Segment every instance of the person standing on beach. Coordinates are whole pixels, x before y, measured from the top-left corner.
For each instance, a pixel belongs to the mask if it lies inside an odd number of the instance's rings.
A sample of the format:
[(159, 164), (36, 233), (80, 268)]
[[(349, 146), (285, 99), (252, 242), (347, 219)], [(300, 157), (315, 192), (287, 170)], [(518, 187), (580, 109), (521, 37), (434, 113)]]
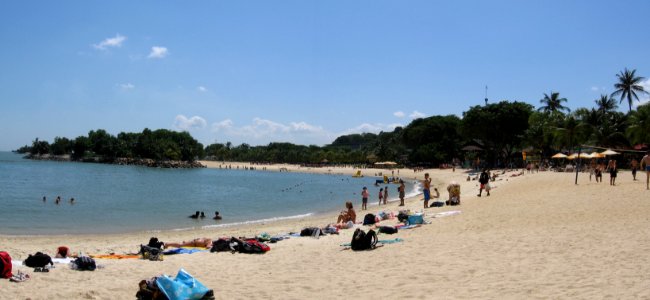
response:
[(650, 189), (650, 184), (649, 186), (650, 180), (650, 150), (648, 150), (645, 156), (642, 158), (641, 163), (641, 167), (645, 169), (646, 173), (646, 188), (647, 190)]
[(380, 188), (378, 196), (379, 200), (378, 205), (381, 205), (382, 204), (383, 194), (384, 196), (383, 188)]
[(479, 179), (480, 187), (479, 194), (476, 196), (480, 197), (482, 197), (481, 196), (483, 189), (485, 189), (487, 193), (487, 196), (490, 196), (490, 191), (488, 187), (486, 186), (490, 183), (489, 182), (490, 177), (486, 169), (483, 169), (482, 174), (481, 172)]
[(387, 204), (388, 194), (388, 188), (387, 186), (384, 190), (383, 200), (383, 204), (385, 205)]
[(367, 187), (363, 187), (362, 194), (361, 192), (362, 198), (362, 210), (366, 210), (367, 209), (367, 205), (369, 196), (369, 191), (368, 193)]
[(405, 190), (405, 185), (403, 180), (400, 180), (400, 185), (398, 188), (399, 195), (400, 201), (400, 205), (398, 206), (404, 206)]
[(636, 159), (637, 158), (633, 158), (631, 162), (631, 166), (633, 178), (634, 181), (638, 180), (636, 178), (636, 176), (637, 172), (639, 163), (638, 162)]
[(609, 170), (610, 176), (610, 185), (614, 186), (617, 175), (617, 171), (616, 160), (612, 159), (611, 159), (608, 164), (607, 169)]
[(423, 183), (422, 181), (423, 186), (424, 202), (424, 208), (428, 208), (428, 203), (430, 199), (430, 194), (431, 178), (429, 177), (429, 173), (425, 173)]

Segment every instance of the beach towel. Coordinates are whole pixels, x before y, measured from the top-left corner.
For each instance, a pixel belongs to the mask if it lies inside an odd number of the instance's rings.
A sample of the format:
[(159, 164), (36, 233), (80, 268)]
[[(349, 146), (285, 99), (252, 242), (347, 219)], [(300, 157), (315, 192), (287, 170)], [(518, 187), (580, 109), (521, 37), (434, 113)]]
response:
[[(401, 242), (405, 241), (401, 238), (394, 238), (396, 239), (383, 240), (379, 240), (378, 239), (377, 244), (392, 244)], [(351, 243), (342, 243), (344, 244), (340, 244), (340, 246), (345, 247), (351, 247)]]
[(434, 213), (432, 217), (437, 218), (445, 217), (450, 216), (457, 215), (461, 213), (461, 211), (455, 210), (456, 211), (452, 211), (440, 212), (435, 214)]
[(99, 254), (95, 255), (90, 255), (91, 258), (98, 259), (135, 259), (140, 258), (140, 256), (136, 254)]
[(201, 299), (207, 294), (210, 290), (183, 269), (180, 269), (174, 279), (173, 279), (166, 275), (161, 276), (157, 278), (156, 283), (159, 289), (166, 295), (169, 300)]
[(174, 248), (176, 249), (171, 249), (163, 252), (164, 255), (184, 254), (191, 254), (199, 252), (205, 252), (209, 251), (204, 248)]

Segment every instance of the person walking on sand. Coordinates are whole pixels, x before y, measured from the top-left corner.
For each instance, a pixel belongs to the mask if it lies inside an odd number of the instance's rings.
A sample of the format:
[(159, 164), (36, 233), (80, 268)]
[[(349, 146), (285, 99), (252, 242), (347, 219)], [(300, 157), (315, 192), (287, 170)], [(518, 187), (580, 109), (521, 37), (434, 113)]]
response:
[(431, 195), (430, 194), (431, 178), (429, 177), (429, 173), (425, 173), (423, 183), (422, 181), (423, 186), (424, 204), (424, 208), (428, 208), (428, 203), (430, 199)]
[(387, 204), (388, 194), (388, 188), (387, 186), (384, 190), (383, 200), (383, 204), (385, 205)]
[(646, 172), (646, 188), (647, 190), (650, 189), (650, 184), (649, 186), (650, 180), (650, 150), (648, 150), (646, 154), (642, 159), (641, 162), (641, 166)]
[(398, 187), (399, 197), (400, 198), (400, 202), (399, 206), (404, 206), (405, 190), (405, 185), (403, 180), (400, 180), (400, 186)]
[(635, 157), (633, 158), (630, 164), (631, 164), (632, 173), (633, 177), (633, 181), (637, 181), (636, 176), (639, 164)]
[(369, 197), (369, 193), (367, 189), (367, 187), (363, 187), (362, 194), (361, 192), (362, 198), (362, 210), (366, 210), (367, 209), (367, 205)]
[(383, 194), (384, 196), (383, 189), (384, 188), (380, 188), (378, 196), (379, 200), (378, 205), (381, 205), (382, 204)]
[(607, 170), (608, 168), (610, 175), (610, 185), (614, 186), (615, 184), (616, 179), (617, 175), (617, 171), (616, 160), (612, 159), (608, 162)]
[(480, 188), (479, 192), (480, 193), (476, 196), (481, 197), (483, 189), (485, 189), (487, 193), (487, 196), (490, 196), (490, 189), (486, 186), (490, 183), (489, 182), (490, 177), (486, 169), (483, 169), (483, 170), (479, 177)]

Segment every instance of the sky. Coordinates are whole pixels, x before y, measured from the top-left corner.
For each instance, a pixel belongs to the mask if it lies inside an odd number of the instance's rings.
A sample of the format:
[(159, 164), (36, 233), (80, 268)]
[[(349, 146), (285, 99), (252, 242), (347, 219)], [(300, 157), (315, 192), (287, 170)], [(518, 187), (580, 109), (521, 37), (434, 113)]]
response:
[[(569, 108), (592, 107), (600, 94), (613, 92), (617, 74), (625, 68), (636, 69), (638, 75), (650, 78), (649, 1), (348, 1), (1, 1), (0, 6), (0, 150), (13, 150), (38, 138), (52, 142), (55, 136), (73, 138), (101, 128), (116, 136), (119, 132), (141, 132), (144, 128), (188, 131), (203, 144), (222, 143), (265, 145), (272, 141), (322, 145), (330, 143), (338, 136), (351, 133), (390, 131), (397, 126), (406, 126), (415, 118), (436, 115), (461, 115), (473, 105), (483, 105), (486, 91), (490, 102), (505, 100), (526, 102), (538, 107), (544, 93), (559, 92)], [(618, 109), (627, 113), (626, 102)], [(650, 79), (643, 84), (650, 90)]]

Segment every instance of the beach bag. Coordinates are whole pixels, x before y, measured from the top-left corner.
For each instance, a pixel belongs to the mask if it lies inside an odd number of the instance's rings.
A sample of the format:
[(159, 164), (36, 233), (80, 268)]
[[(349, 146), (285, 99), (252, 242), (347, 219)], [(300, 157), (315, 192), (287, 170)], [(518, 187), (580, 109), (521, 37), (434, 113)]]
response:
[(33, 268), (42, 268), (49, 264), (54, 265), (50, 256), (41, 252), (37, 252), (33, 255), (29, 255), (27, 259), (25, 259), (23, 263), (28, 267)]
[(158, 240), (156, 237), (151, 237), (149, 243), (148, 242), (147, 246), (154, 248), (162, 249), (164, 245), (164, 243), (163, 242)]
[(377, 237), (375, 231), (371, 229), (366, 233), (360, 229), (356, 229), (353, 235), (351, 245), (351, 249), (355, 251), (375, 249), (377, 241)]
[(381, 233), (390, 234), (394, 234), (398, 232), (398, 230), (396, 227), (388, 226), (380, 226), (378, 230)]
[(446, 204), (444, 202), (436, 201), (437, 202), (433, 202), (430, 207), (442, 207)]
[(12, 271), (12, 264), (10, 255), (6, 252), (4, 251), (0, 251), (0, 278), (4, 278), (5, 279), (10, 278), (13, 276)]
[(372, 225), (376, 223), (376, 218), (374, 214), (369, 214), (371, 213), (367, 214), (366, 214), (364, 218), (363, 225)]
[(211, 252), (224, 252), (229, 251), (234, 253), (235, 251), (231, 244), (231, 240), (221, 238), (213, 242), (210, 251)]
[(169, 300), (185, 300), (189, 299), (204, 300), (214, 300), (214, 292), (206, 287), (183, 269), (180, 269), (174, 279), (173, 279), (166, 275), (161, 276), (156, 279), (156, 284), (160, 291), (162, 291)]
[(308, 227), (301, 230), (300, 236), (308, 236), (317, 237), (321, 235), (325, 235), (321, 230), (320, 228), (314, 227)]
[(270, 247), (267, 245), (263, 243), (261, 243), (256, 240), (247, 240), (243, 242), (243, 243), (240, 247), (239, 252), (241, 253), (252, 254), (262, 254), (269, 251)]
[(88, 270), (89, 271), (93, 271), (96, 269), (96, 265), (95, 260), (89, 257), (85, 256), (81, 256), (79, 257), (73, 261), (73, 264), (76, 265), (76, 269), (82, 271)]
[(399, 222), (406, 222), (408, 220), (408, 216), (409, 216), (406, 212), (402, 211), (399, 212), (397, 217)]
[(407, 221), (408, 225), (418, 224), (422, 224), (424, 223), (422, 214), (415, 214), (408, 216), (408, 217)]
[(139, 286), (139, 290), (136, 294), (136, 300), (169, 300), (165, 294), (159, 289), (156, 283), (158, 277), (154, 277), (149, 280), (144, 280), (140, 281)]
[(155, 247), (151, 247), (147, 245), (141, 245), (140, 254), (142, 255), (142, 259), (144, 259), (152, 261), (161, 261), (163, 260), (163, 256), (162, 249)]

